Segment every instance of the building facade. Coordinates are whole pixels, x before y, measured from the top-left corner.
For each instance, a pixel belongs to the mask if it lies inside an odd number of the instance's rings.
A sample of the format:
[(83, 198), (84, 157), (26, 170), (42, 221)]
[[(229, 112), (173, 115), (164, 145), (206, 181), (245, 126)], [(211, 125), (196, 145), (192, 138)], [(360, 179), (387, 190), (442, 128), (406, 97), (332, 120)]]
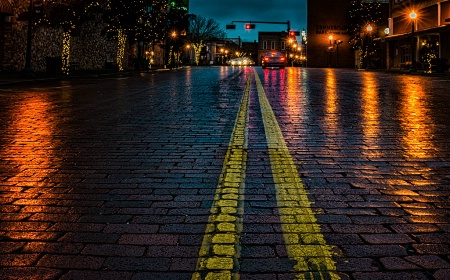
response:
[(267, 52), (276, 51), (281, 53), (286, 56), (288, 55), (288, 49), (287, 32), (258, 32), (258, 58), (255, 65), (261, 65), (262, 58)]
[(349, 33), (348, 12), (351, 2), (350, 0), (308, 0), (307, 3), (307, 32), (308, 36), (307, 47), (307, 53), (308, 67), (342, 67), (351, 68), (355, 67), (355, 54), (351, 47), (348, 43), (351, 37)]
[(11, 58), (12, 54), (12, 46), (10, 40), (7, 39), (10, 38), (12, 31), (12, 25), (11, 21), (14, 13), (13, 8), (9, 0), (0, 0), (0, 72), (9, 67), (8, 62)]
[[(435, 71), (442, 72), (448, 70), (448, 65), (450, 58), (450, 0), (390, 0), (389, 33), (386, 37), (387, 69), (407, 69), (423, 71)], [(412, 69), (410, 64), (414, 64)]]
[[(62, 28), (39, 25), (32, 25), (31, 39), (28, 40), (28, 18), (27, 13), (30, 8), (30, 0), (0, 0), (0, 72), (19, 72), (25, 69), (27, 57), (27, 42), (31, 40), (31, 69), (36, 72), (49, 72), (50, 68), (61, 68), (57, 62), (66, 54), (68, 54), (71, 66), (75, 66), (74, 69), (89, 70), (94, 70), (117, 67), (118, 45), (117, 38), (110, 38), (103, 32), (106, 25), (102, 20), (99, 13), (96, 18), (86, 22), (75, 32), (70, 34), (69, 45), (67, 44), (66, 35)], [(123, 63), (125, 68), (134, 68), (137, 56), (144, 55), (155, 65), (164, 65), (164, 52), (158, 44), (152, 51), (145, 50), (135, 42), (126, 42), (124, 52)], [(168, 6), (188, 12), (189, 4), (188, 0), (166, 2)], [(40, 3), (36, 0), (33, 0), (31, 3)], [(162, 4), (168, 0), (161, 0)], [(48, 67), (52, 64), (56, 67)]]
[[(360, 68), (369, 65), (380, 68), (385, 66), (384, 41), (384, 31), (387, 27), (388, 9), (389, 0), (362, 0), (358, 1), (346, 0), (307, 0), (308, 24), (308, 34), (307, 55), (309, 67), (331, 67)], [(353, 21), (351, 18), (351, 11), (354, 15)], [(371, 26), (370, 31), (365, 28)], [(366, 17), (365, 11), (370, 14)], [(361, 5), (365, 8), (361, 10)], [(355, 17), (358, 13), (361, 15)], [(362, 20), (368, 20), (366, 23)], [(378, 41), (374, 40), (378, 37)]]

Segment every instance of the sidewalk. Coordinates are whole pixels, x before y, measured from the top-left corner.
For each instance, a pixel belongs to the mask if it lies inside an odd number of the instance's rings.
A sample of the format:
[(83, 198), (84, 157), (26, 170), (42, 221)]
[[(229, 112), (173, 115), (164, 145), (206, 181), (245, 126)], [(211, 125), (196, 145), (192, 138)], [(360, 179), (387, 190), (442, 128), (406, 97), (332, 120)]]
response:
[(27, 77), (22, 72), (8, 73), (0, 72), (0, 87), (22, 83), (27, 83), (43, 81), (58, 80), (68, 79), (83, 78), (98, 78), (117, 75), (118, 76), (131, 75), (143, 72), (148, 72), (170, 70), (169, 68), (152, 67), (152, 69), (141, 71), (129, 69), (120, 72), (115, 70), (108, 70), (104, 69), (94, 70), (85, 70), (73, 71), (73, 73), (67, 76), (60, 74), (48, 74), (44, 72), (37, 72), (33, 73), (33, 77)]
[[(14, 73), (8, 73), (0, 72), (0, 87), (22, 83), (27, 83), (43, 81), (57, 80), (81, 78), (98, 78), (116, 75), (118, 76), (131, 75), (143, 72), (163, 71), (172, 70), (169, 68), (153, 67), (152, 69), (141, 71), (130, 69), (125, 70), (121, 72), (114, 70), (98, 69), (100, 70), (83, 70), (75, 71), (67, 77), (61, 74), (48, 74), (44, 72), (38, 72), (34, 73), (34, 77), (25, 77), (23, 73), (18, 72)], [(422, 71), (412, 72), (405, 70), (369, 69), (371, 70), (361, 69), (357, 69), (357, 71), (364, 71), (383, 72), (401, 74), (421, 75), (428, 76), (441, 76), (450, 77), (450, 73), (449, 71), (442, 73), (426, 73)], [(179, 67), (183, 68), (184, 66)]]

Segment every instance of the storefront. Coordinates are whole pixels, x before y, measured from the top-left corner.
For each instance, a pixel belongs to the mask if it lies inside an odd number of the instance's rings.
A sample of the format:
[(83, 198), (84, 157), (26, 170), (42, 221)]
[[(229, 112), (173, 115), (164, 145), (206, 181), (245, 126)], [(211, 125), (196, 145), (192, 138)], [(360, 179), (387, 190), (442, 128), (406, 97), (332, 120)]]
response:
[[(450, 56), (450, 25), (433, 28), (426, 30), (415, 32), (413, 42), (412, 33), (399, 35), (390, 36), (386, 37), (388, 57), (387, 65), (389, 69), (401, 69), (406, 70), (410, 69), (414, 57), (416, 70), (421, 71), (434, 71), (439, 72), (446, 71), (445, 66), (448, 65)], [(414, 47), (413, 49), (412, 45), (414, 41)]]
[(406, 5), (397, 0), (391, 0), (391, 7), (392, 13), (389, 19), (389, 34), (386, 38), (387, 62), (387, 69), (402, 69), (414, 71), (440, 72), (447, 71), (450, 58), (450, 1), (444, 0), (417, 1), (410, 5)]

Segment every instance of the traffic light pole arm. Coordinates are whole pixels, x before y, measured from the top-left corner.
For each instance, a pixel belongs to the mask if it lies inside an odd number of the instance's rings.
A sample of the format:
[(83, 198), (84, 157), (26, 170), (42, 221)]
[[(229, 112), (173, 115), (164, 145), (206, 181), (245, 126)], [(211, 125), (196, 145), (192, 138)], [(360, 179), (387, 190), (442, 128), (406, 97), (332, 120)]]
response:
[(289, 33), (290, 29), (290, 21), (284, 22), (276, 22), (260, 21), (232, 21), (233, 25), (235, 23), (248, 23), (252, 24), (256, 23), (269, 24), (286, 24), (287, 26), (287, 30)]

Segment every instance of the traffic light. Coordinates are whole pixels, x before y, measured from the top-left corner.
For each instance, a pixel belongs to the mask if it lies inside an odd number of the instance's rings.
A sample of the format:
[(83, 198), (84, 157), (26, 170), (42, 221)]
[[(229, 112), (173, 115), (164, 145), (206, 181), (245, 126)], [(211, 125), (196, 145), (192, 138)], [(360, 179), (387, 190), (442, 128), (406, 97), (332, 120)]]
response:
[(247, 23), (246, 25), (245, 23), (245, 28), (246, 30), (255, 29), (255, 24)]
[(291, 37), (300, 36), (300, 32), (298, 31), (289, 31), (289, 36)]

